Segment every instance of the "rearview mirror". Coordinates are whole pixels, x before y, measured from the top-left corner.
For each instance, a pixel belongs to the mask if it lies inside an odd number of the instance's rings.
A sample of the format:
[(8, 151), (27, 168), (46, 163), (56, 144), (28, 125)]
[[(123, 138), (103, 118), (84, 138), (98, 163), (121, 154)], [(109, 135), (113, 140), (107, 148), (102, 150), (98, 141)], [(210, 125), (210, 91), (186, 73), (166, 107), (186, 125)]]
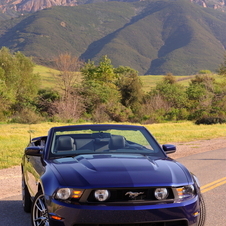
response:
[(32, 147), (28, 147), (25, 149), (25, 153), (26, 155), (35, 156), (42, 156), (43, 148), (34, 146), (30, 146)]
[(168, 154), (175, 153), (176, 151), (176, 146), (174, 145), (169, 144), (166, 144), (162, 145), (162, 147), (165, 153)]

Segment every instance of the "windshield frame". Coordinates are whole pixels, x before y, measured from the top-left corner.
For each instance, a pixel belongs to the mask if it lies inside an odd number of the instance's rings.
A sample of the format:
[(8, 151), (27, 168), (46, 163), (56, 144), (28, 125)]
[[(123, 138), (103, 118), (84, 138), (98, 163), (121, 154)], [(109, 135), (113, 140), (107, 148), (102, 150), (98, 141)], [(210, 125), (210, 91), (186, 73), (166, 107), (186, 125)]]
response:
[[(89, 125), (78, 125), (70, 126), (54, 127), (50, 129), (49, 134), (49, 138), (47, 142), (46, 147), (48, 149), (47, 154), (47, 159), (51, 159), (68, 157), (72, 157), (84, 154), (108, 154), (112, 153), (123, 154), (138, 154), (159, 157), (157, 158), (162, 158), (166, 157), (166, 155), (156, 140), (152, 135), (145, 127), (141, 126), (128, 125), (108, 124), (91, 124)], [(76, 151), (71, 152), (65, 151), (65, 152), (61, 154), (63, 155), (54, 153), (53, 148), (56, 144), (56, 134), (62, 133), (62, 135), (64, 131), (66, 133), (76, 131), (78, 132), (84, 130), (89, 130), (93, 132), (93, 134), (97, 134), (97, 132), (101, 133), (108, 134), (110, 130), (119, 131), (121, 131), (121, 133), (128, 131), (135, 132), (139, 131), (142, 135), (147, 141), (152, 148), (152, 152), (147, 149), (142, 151), (138, 149), (138, 145), (130, 143), (132, 142), (130, 141), (125, 141), (127, 146), (128, 145), (133, 145), (134, 148), (138, 150), (135, 151), (130, 151), (130, 148), (125, 148), (112, 152), (113, 151), (99, 152), (88, 152), (84, 150), (84, 151)], [(108, 139), (103, 137), (103, 141)]]

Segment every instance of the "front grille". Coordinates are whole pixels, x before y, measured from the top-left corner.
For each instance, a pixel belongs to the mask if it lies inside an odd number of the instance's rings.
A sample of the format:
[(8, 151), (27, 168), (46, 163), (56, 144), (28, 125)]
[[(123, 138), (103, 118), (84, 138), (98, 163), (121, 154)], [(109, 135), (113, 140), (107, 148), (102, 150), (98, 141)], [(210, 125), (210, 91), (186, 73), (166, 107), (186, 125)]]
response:
[[(128, 203), (133, 202), (131, 203), (138, 202), (136, 203), (143, 202), (162, 202), (162, 200), (157, 200), (155, 197), (154, 193), (156, 188), (140, 188), (142, 189), (136, 188), (112, 188), (106, 190), (110, 191), (110, 198), (105, 202), (112, 203)], [(95, 190), (92, 190), (89, 195), (87, 199), (87, 202), (90, 203), (100, 203), (99, 201), (95, 199), (94, 194)], [(174, 196), (171, 188), (167, 188), (169, 194), (166, 200), (171, 201), (174, 199)], [(133, 193), (137, 193), (138, 194), (137, 196), (133, 196), (132, 192)]]

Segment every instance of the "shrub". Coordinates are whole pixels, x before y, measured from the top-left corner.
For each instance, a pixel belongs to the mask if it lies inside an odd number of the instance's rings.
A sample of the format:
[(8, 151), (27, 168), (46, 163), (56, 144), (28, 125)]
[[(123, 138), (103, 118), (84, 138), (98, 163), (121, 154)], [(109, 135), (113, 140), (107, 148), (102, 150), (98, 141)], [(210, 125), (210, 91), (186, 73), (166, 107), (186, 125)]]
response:
[(106, 111), (107, 111), (106, 106), (106, 104), (102, 104), (98, 105), (96, 109), (93, 111), (92, 118), (93, 122), (100, 123), (105, 122), (110, 120), (110, 118)]
[(213, 73), (209, 70), (201, 70), (197, 73), (200, 74), (210, 74)]
[(219, 124), (226, 123), (226, 118), (224, 117), (218, 117), (211, 116), (207, 117), (204, 117), (197, 120), (196, 120), (195, 124), (199, 125), (202, 124), (210, 125), (213, 124)]
[(42, 120), (42, 118), (32, 110), (27, 108), (24, 109), (23, 109), (19, 112), (17, 112), (12, 118), (10, 122), (13, 123), (30, 124), (36, 124), (41, 122)]

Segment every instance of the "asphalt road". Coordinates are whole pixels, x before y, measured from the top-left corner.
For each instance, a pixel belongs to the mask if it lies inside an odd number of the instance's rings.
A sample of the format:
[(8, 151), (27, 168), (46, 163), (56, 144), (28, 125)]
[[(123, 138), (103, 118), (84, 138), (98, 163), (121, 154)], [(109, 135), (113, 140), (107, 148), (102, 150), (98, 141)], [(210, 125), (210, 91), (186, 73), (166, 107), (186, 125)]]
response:
[(16, 195), (18, 196), (13, 196), (6, 199), (0, 200), (0, 226), (31, 226), (31, 223), (30, 214), (28, 214), (23, 211), (21, 199), (21, 194), (20, 196)]
[(198, 177), (202, 190), (203, 195), (205, 200), (207, 212), (207, 218), (205, 226), (226, 226), (226, 210), (225, 206), (226, 196), (226, 148), (223, 149), (220, 149), (213, 151), (206, 152), (178, 159), (177, 160), (183, 164), (192, 172)]
[[(226, 225), (226, 214), (225, 207), (226, 187), (226, 149), (218, 149), (220, 150), (211, 151), (193, 155), (187, 157), (176, 159), (183, 164), (192, 172), (198, 177), (201, 185), (204, 198), (206, 203), (207, 213), (207, 218), (205, 226), (222, 226)], [(0, 226), (31, 226), (30, 214), (23, 212), (21, 201), (21, 196), (13, 196), (0, 200)]]

